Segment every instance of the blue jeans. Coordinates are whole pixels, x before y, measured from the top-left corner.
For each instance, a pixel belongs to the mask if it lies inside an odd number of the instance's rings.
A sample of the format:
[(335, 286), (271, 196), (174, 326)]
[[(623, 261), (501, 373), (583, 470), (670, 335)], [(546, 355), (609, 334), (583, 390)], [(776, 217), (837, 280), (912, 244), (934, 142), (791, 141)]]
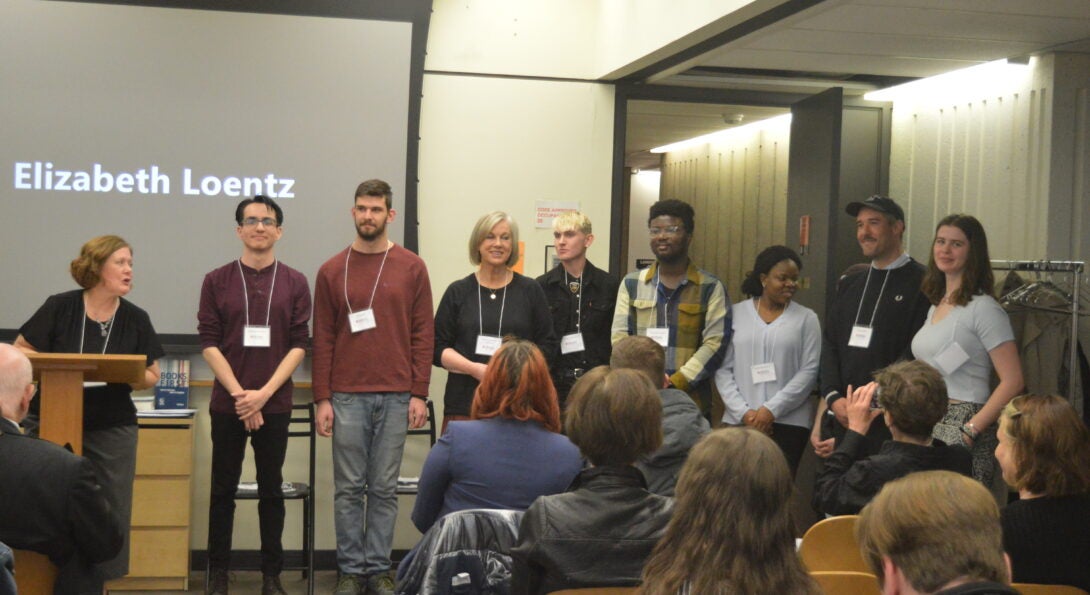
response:
[(409, 393), (335, 393), (331, 398), (334, 415), (332, 446), (335, 491), (334, 506), (338, 566), (341, 573), (366, 576), (387, 571), (391, 568), (390, 556), (398, 506), (396, 489), (408, 423)]

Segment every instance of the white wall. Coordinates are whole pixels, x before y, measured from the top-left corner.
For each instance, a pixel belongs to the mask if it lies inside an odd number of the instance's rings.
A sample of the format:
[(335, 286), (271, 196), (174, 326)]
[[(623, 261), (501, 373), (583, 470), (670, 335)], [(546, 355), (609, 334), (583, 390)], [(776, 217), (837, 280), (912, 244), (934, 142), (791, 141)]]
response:
[(909, 252), (926, 263), (936, 222), (949, 213), (964, 212), (978, 217), (988, 233), (992, 258), (1031, 259), (1045, 258), (1048, 239), (1050, 136), (1052, 132), (1052, 82), (1050, 60), (1035, 60), (1033, 70), (1022, 77), (1012, 77), (983, 91), (972, 89), (935, 93), (923, 99), (894, 101), (889, 192), (904, 206), (908, 225), (907, 242)]
[(427, 70), (434, 71), (520, 75), (586, 79), (595, 78), (593, 54), (596, 41), (597, 3), (585, 0), (549, 0), (545, 2), (530, 0), (435, 0), (428, 38)]
[(630, 73), (676, 53), (780, 4), (785, 4), (784, 0), (599, 0), (598, 5), (598, 77), (606, 79), (613, 79)]
[(433, 71), (543, 76), (592, 80), (617, 78), (722, 31), (786, 0), (548, 0), (435, 0), (429, 37), (428, 70)]

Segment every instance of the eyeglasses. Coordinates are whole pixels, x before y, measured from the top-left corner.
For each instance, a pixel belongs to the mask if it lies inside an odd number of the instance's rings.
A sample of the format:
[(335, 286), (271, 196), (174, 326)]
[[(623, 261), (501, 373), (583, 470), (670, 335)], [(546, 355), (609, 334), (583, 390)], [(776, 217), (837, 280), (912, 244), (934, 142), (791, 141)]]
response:
[(674, 225), (673, 226), (659, 227), (652, 227), (648, 228), (648, 233), (650, 237), (662, 235), (669, 237), (676, 236), (683, 230), (682, 226)]
[(260, 218), (254, 217), (246, 217), (242, 222), (242, 226), (247, 227), (253, 227), (259, 224), (259, 223), (266, 227), (278, 227), (278, 223), (276, 219), (271, 217)]

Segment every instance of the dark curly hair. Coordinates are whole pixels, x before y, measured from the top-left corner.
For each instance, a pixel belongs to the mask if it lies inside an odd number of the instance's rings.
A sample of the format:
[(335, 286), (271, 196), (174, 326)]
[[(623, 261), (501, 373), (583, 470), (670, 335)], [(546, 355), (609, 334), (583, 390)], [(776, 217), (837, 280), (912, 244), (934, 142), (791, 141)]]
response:
[(694, 230), (694, 209), (690, 204), (676, 199), (665, 199), (652, 204), (649, 214), (648, 223), (660, 216), (670, 216), (675, 217), (681, 220), (687, 234), (692, 234)]
[(757, 256), (752, 270), (748, 273), (741, 286), (742, 292), (751, 297), (757, 297), (764, 293), (760, 277), (769, 273), (776, 265), (785, 260), (793, 261), (801, 272), (802, 264), (800, 256), (789, 247), (781, 245), (773, 245), (762, 250)]

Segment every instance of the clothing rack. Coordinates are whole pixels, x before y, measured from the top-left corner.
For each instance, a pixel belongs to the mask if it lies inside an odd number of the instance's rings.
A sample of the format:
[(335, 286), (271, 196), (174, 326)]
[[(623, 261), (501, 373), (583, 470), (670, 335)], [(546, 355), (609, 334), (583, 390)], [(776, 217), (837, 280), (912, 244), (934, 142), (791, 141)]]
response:
[(1071, 307), (1071, 326), (1068, 367), (1069, 371), (1068, 387), (1068, 400), (1074, 405), (1080, 396), (1075, 394), (1076, 379), (1078, 374), (1077, 348), (1079, 339), (1078, 326), (1080, 313), (1079, 306), (1079, 295), (1081, 279), (1085, 266), (1085, 261), (1018, 260), (991, 260), (992, 270), (1023, 271), (1049, 273), (1070, 273), (1073, 277)]

